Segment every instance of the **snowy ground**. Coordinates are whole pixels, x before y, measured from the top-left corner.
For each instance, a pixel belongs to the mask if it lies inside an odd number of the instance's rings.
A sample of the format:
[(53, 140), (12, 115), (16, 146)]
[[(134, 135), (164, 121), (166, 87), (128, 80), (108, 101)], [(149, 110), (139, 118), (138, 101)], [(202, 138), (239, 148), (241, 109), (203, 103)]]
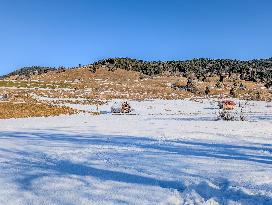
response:
[[(92, 116), (88, 114), (43, 118), (0, 120), (0, 205), (57, 204), (195, 204), (272, 204), (272, 107), (268, 107), (262, 102), (252, 102), (247, 105), (247, 121), (236, 121), (232, 122), (216, 121), (216, 104), (211, 101), (169, 101), (155, 100), (157, 101), (132, 102), (135, 115), (113, 115), (109, 114), (111, 103), (104, 105), (99, 108), (102, 114), (97, 116)], [(91, 106), (73, 105), (81, 109), (92, 110), (97, 109)]]

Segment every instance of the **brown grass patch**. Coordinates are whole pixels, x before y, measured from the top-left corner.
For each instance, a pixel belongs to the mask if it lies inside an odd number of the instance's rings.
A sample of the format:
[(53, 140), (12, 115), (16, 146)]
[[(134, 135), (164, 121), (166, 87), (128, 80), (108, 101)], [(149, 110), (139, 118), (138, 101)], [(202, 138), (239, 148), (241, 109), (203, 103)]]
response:
[(0, 103), (0, 119), (20, 118), (37, 117), (43, 117), (56, 116), (64, 114), (75, 114), (76, 112), (74, 109), (62, 106), (56, 106), (47, 104), (39, 103), (20, 103), (2, 102), (4, 103)]

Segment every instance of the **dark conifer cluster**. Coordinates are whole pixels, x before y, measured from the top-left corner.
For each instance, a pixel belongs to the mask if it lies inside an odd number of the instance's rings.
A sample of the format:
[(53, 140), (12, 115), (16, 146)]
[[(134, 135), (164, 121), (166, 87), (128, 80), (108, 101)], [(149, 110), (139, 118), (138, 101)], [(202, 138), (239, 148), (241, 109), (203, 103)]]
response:
[(129, 70), (138, 71), (144, 74), (152, 76), (153, 75), (163, 74), (167, 73), (171, 75), (178, 75), (187, 76), (193, 73), (200, 81), (208, 77), (216, 75), (222, 76), (225, 75), (237, 74), (241, 80), (246, 80), (256, 82), (263, 82), (271, 85), (272, 77), (272, 58), (266, 59), (243, 61), (238, 60), (222, 59), (217, 59), (215, 60), (211, 59), (203, 58), (181, 61), (145, 61), (128, 58), (111, 58), (103, 60), (94, 63), (94, 66), (99, 67), (103, 66), (108, 68), (110, 70), (114, 70), (118, 68)]

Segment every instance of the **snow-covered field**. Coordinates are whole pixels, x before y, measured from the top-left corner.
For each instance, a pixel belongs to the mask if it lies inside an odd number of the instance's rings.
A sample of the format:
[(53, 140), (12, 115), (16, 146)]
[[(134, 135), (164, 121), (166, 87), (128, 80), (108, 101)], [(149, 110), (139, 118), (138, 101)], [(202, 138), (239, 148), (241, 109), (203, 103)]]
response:
[[(156, 100), (155, 101), (131, 102), (135, 115), (110, 115), (111, 102), (100, 107), (101, 115), (94, 116), (87, 114), (42, 118), (0, 120), (0, 205), (63, 204), (100, 204), (255, 204), (272, 204), (272, 107), (267, 107), (265, 102), (250, 102), (247, 106), (247, 121), (237, 121), (229, 122), (216, 120), (216, 102), (204, 100), (193, 101), (185, 100), (170, 101)], [(72, 105), (81, 109), (92, 110), (97, 108), (90, 106)]]

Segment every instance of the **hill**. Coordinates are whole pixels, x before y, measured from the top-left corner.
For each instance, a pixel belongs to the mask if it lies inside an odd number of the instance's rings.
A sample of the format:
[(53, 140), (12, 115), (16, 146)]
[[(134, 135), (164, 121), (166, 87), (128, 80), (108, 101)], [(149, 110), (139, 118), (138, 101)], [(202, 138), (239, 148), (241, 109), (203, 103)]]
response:
[(2, 76), (1, 77), (1, 78), (5, 78), (18, 75), (19, 76), (30, 77), (28, 76), (34, 75), (38, 75), (49, 72), (50, 71), (52, 71), (56, 69), (52, 67), (36, 66), (32, 66), (30, 67), (24, 67), (16, 70), (6, 75)]
[[(229, 76), (234, 75), (241, 80), (265, 83), (266, 87), (271, 87), (272, 77), (272, 58), (267, 59), (251, 60), (245, 61), (226, 59), (213, 59), (203, 58), (181, 61), (146, 61), (128, 58), (110, 58), (101, 60), (89, 65), (81, 66), (84, 68), (89, 68), (93, 72), (102, 67), (110, 71), (113, 71), (117, 69), (122, 69), (130, 71), (135, 71), (145, 75), (153, 76), (162, 75), (179, 75), (184, 77), (193, 76), (197, 78), (198, 80), (203, 81), (208, 77), (219, 76), (223, 78), (228, 75)], [(56, 70), (63, 71), (63, 70), (80, 68), (81, 67), (69, 68), (62, 67), (56, 68), (39, 66), (34, 66), (30, 67), (24, 67), (1, 77), (7, 78), (12, 76), (29, 77), (33, 75), (39, 75)]]

